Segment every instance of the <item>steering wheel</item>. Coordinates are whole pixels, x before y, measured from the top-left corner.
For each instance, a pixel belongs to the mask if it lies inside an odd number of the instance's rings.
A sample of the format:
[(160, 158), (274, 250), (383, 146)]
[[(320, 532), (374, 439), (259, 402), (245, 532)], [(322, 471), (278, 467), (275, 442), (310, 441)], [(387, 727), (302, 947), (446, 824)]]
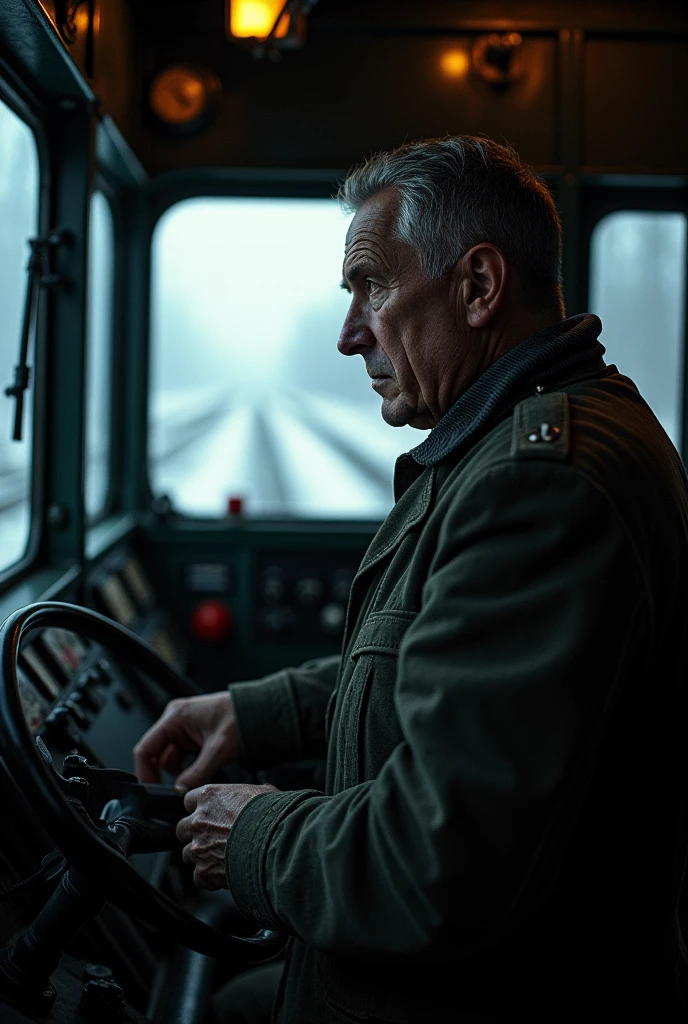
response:
[(18, 688), (17, 667), (22, 640), (33, 630), (56, 626), (81, 634), (107, 648), (119, 662), (146, 675), (172, 698), (189, 696), (197, 691), (147, 644), (128, 629), (91, 610), (61, 602), (40, 602), (21, 608), (8, 617), (0, 628), (0, 757), (41, 822), (70, 865), (103, 894), (103, 898), (155, 928), (161, 929), (181, 944), (213, 958), (228, 957), (254, 964), (274, 957), (284, 945), (285, 935), (264, 929), (249, 937), (229, 935), (190, 914), (139, 874), (125, 856), (117, 824), (96, 826), (66, 794), (58, 776), (43, 756), (26, 723)]

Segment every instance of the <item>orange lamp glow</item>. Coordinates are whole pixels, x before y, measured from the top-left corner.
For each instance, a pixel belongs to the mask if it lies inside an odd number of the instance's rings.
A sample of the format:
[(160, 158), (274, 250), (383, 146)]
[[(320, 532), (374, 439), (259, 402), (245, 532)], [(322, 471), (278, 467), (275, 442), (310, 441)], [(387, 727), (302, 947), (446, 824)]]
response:
[[(276, 20), (284, 6), (284, 0), (227, 0), (228, 23), (227, 27), (230, 34), (236, 38), (254, 38), (263, 39), (268, 36)], [(289, 14), (285, 13), (281, 18), (275, 33), (275, 38), (282, 38), (286, 36), (289, 26)]]
[(463, 77), (468, 73), (470, 62), (467, 53), (462, 50), (455, 49), (447, 51), (443, 54), (440, 61), (440, 65), (443, 75), (448, 78), (458, 79)]

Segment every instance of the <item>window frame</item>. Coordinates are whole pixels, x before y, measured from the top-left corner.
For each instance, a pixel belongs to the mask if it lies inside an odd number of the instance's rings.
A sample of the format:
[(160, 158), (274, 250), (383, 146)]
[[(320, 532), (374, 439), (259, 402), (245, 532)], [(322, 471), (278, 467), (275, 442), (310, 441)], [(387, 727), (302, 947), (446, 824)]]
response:
[[(665, 212), (680, 213), (688, 218), (688, 203), (687, 180), (680, 178), (650, 178), (647, 184), (621, 178), (615, 180), (607, 178), (604, 184), (589, 189), (584, 193), (580, 236), (579, 267), (583, 308), (588, 310), (590, 293), (591, 246), (593, 232), (602, 219), (610, 214), (620, 212)], [(679, 418), (681, 429), (679, 452), (685, 463), (688, 457), (688, 251), (687, 247), (684, 297), (684, 319), (682, 345), (682, 358)]]
[[(34, 568), (41, 550), (45, 520), (45, 486), (47, 450), (47, 410), (48, 392), (46, 375), (47, 359), (47, 303), (43, 294), (39, 309), (34, 350), (31, 355), (32, 421), (31, 466), (29, 477), (29, 535), (26, 549), (22, 557), (0, 572), (0, 595), (27, 575)], [(32, 132), (36, 146), (38, 162), (38, 212), (36, 230), (42, 237), (49, 230), (51, 178), (50, 150), (45, 122), (47, 112), (5, 63), (0, 59), (0, 99)], [(18, 335), (16, 342), (18, 347), (20, 339)]]
[[(123, 363), (122, 340), (123, 334), (122, 293), (121, 201), (119, 192), (103, 170), (99, 167), (95, 170), (89, 202), (89, 217), (92, 198), (96, 192), (102, 192), (109, 206), (113, 224), (112, 299), (112, 320), (109, 339), (111, 364), (110, 381), (110, 405), (108, 422), (109, 438), (109, 448), (107, 464), (107, 484), (105, 500), (102, 507), (95, 516), (89, 516), (86, 510), (84, 489), (84, 520), (86, 533), (114, 514), (117, 510), (119, 496), (121, 491), (121, 439), (124, 411), (118, 399), (123, 390)], [(87, 454), (87, 434), (84, 436), (84, 459)], [(89, 399), (86, 388), (86, 408)]]

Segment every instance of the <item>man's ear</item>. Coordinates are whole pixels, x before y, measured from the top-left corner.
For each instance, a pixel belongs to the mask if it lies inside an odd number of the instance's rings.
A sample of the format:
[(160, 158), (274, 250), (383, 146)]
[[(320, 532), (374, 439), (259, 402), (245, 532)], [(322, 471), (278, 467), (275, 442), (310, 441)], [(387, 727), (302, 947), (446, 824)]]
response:
[(480, 243), (468, 251), (461, 260), (459, 264), (463, 279), (460, 294), (460, 300), (464, 306), (463, 315), (470, 327), (483, 328), (488, 325), (504, 301), (506, 287), (510, 271), (508, 262), (500, 249), (489, 243)]

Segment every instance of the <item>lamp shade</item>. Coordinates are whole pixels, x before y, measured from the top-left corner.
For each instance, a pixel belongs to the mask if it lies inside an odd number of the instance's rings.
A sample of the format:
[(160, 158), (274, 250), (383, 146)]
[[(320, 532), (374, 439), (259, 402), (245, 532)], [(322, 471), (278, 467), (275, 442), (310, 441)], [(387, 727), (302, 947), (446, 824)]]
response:
[[(269, 35), (284, 5), (284, 0), (226, 0), (226, 23), (228, 35), (238, 39), (247, 38), (254, 38), (263, 39)], [(282, 38), (286, 36), (289, 26), (289, 14), (285, 13), (281, 18), (275, 33), (275, 38)]]

